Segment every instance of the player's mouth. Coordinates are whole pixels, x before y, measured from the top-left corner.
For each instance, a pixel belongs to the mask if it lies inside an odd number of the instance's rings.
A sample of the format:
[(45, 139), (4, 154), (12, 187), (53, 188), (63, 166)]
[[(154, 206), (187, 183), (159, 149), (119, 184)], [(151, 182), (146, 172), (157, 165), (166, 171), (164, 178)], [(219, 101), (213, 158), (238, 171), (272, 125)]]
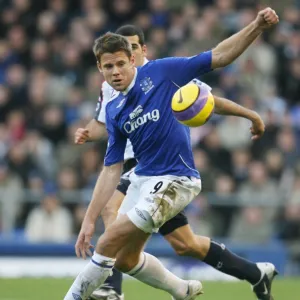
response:
[(112, 81), (114, 82), (113, 83), (117, 85), (121, 83), (122, 81), (122, 79), (116, 79)]

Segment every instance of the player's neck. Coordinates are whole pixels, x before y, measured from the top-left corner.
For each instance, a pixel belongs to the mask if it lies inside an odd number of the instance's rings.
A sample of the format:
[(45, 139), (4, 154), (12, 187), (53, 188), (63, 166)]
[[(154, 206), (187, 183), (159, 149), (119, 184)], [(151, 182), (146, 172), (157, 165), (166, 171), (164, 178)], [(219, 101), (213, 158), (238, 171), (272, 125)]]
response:
[(131, 83), (129, 84), (127, 88), (123, 91), (121, 91), (123, 95), (127, 95), (128, 93), (133, 87), (135, 83), (137, 75), (137, 70), (135, 67), (133, 70), (133, 75)]

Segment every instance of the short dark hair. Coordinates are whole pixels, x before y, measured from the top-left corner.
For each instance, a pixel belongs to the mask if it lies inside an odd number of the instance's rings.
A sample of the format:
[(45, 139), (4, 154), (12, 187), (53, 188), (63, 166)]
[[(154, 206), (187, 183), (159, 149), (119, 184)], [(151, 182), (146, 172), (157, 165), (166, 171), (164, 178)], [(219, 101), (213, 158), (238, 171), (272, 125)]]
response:
[(115, 33), (109, 32), (107, 32), (107, 33), (101, 36), (94, 41), (93, 51), (95, 56), (96, 56), (97, 61), (100, 62), (101, 58), (101, 56), (105, 53), (114, 53), (120, 51), (124, 51), (126, 55), (130, 58), (132, 54), (132, 50), (131, 45), (126, 38), (121, 35)]
[(116, 33), (121, 35), (124, 36), (132, 36), (137, 35), (139, 39), (139, 43), (142, 47), (145, 43), (145, 38), (144, 33), (140, 27), (133, 25), (128, 25), (130, 24), (119, 27), (116, 31)]

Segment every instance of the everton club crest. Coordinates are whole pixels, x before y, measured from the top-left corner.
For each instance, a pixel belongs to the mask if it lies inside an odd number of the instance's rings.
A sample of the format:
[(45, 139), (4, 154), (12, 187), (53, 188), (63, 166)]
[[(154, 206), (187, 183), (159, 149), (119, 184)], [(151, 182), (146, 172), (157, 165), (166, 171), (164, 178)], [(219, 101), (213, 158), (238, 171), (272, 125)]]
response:
[(146, 77), (140, 81), (140, 86), (143, 92), (146, 94), (154, 87), (153, 83), (150, 77)]

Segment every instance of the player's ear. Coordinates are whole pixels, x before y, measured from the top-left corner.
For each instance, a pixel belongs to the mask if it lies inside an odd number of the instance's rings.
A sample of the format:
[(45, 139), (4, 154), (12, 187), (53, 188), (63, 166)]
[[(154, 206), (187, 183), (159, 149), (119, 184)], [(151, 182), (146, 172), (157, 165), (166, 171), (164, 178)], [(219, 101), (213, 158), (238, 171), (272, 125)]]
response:
[(147, 47), (148, 46), (144, 45), (142, 47), (142, 52), (144, 57), (147, 57)]
[(130, 58), (130, 64), (133, 66), (135, 66), (135, 56), (133, 53)]
[(102, 69), (101, 64), (97, 59), (97, 67), (100, 73), (102, 73)]

